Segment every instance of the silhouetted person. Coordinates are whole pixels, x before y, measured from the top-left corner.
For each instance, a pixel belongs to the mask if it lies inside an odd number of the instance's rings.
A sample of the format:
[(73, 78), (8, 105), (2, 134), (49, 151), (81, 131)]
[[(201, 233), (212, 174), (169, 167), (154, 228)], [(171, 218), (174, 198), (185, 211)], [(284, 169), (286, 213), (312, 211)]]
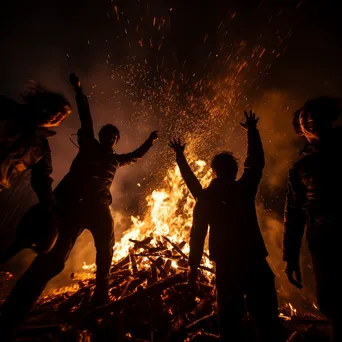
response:
[(302, 135), (307, 139), (307, 144), (301, 152), (302, 158), (293, 165), (289, 173), (286, 197), (284, 221), (284, 251), (283, 258), (286, 262), (286, 273), (291, 283), (301, 287), (300, 261), (300, 251), (303, 234), (306, 226), (306, 236), (311, 254), (313, 266), (317, 287), (317, 299), (320, 310), (332, 321), (334, 341), (342, 341), (342, 316), (341, 312), (342, 302), (340, 294), (341, 288), (340, 275), (339, 271), (342, 263), (341, 251), (342, 203), (342, 170), (341, 159), (342, 140), (341, 129), (333, 128), (333, 123), (342, 112), (338, 98), (320, 97), (308, 101), (294, 114), (293, 125), (297, 134)]
[[(265, 163), (263, 149), (259, 133), (256, 126), (258, 120), (251, 111), (249, 117), (245, 111), (246, 123), (241, 125), (248, 131), (248, 152), (244, 167), (244, 172), (241, 178), (237, 181), (238, 163), (234, 156), (229, 152), (224, 152), (216, 155), (213, 159), (211, 165), (216, 177), (206, 189), (198, 192), (198, 184), (191, 180), (189, 188), (197, 200), (194, 210), (193, 223), (190, 240), (189, 271), (189, 284), (194, 287), (197, 279), (197, 269), (201, 262), (204, 244), (208, 228), (210, 225), (209, 247), (210, 259), (216, 263), (217, 309), (219, 320), (220, 333), (223, 341), (243, 341), (241, 325), (244, 314), (244, 296), (246, 295), (248, 311), (254, 319), (257, 328), (260, 341), (279, 341), (280, 323), (278, 319), (278, 303), (274, 280), (274, 275), (266, 260), (268, 254), (258, 224), (255, 206), (255, 198)], [(189, 178), (189, 168), (184, 161), (182, 154), (182, 146), (179, 141), (171, 141), (170, 145), (177, 153), (177, 161), (183, 175), (187, 174), (185, 181)]]
[[(58, 127), (71, 112), (71, 108), (70, 104), (63, 95), (49, 91), (33, 82), (31, 86), (22, 96), (26, 104), (20, 104), (4, 96), (0, 96), (0, 192), (9, 188), (15, 186), (21, 174), (27, 171), (31, 171), (31, 185), (39, 200), (39, 204), (32, 208), (33, 215), (38, 214), (45, 217), (44, 223), (48, 224), (53, 203), (52, 184), (52, 179), (50, 176), (52, 172), (51, 152), (48, 141), (48, 138), (56, 134), (48, 128)], [(0, 254), (0, 263), (5, 262), (21, 248), (13, 245), (6, 253)], [(49, 241), (46, 241), (38, 247), (38, 252), (43, 252), (49, 250), (52, 246), (56, 236), (54, 234), (49, 237)], [(43, 230), (42, 236), (48, 230), (45, 224)], [(28, 243), (27, 248), (32, 244)]]
[(112, 201), (110, 190), (117, 169), (125, 165), (134, 163), (150, 149), (157, 138), (157, 132), (152, 132), (149, 138), (136, 150), (127, 154), (116, 154), (113, 149), (120, 137), (119, 131), (115, 126), (108, 124), (102, 127), (99, 133), (99, 140), (95, 140), (92, 119), (87, 98), (83, 93), (78, 78), (72, 73), (70, 80), (76, 91), (76, 98), (81, 124), (81, 128), (78, 132), (79, 151), (72, 164), (69, 172), (58, 185), (54, 192), (57, 204), (57, 209), (59, 220), (59, 236), (53, 249), (47, 254), (38, 256), (23, 276), (19, 279), (10, 295), (3, 306), (2, 311), (8, 326), (16, 327), (29, 311), (44, 289), (48, 281), (58, 274), (64, 269), (64, 265), (77, 238), (85, 228), (89, 229), (93, 236), (96, 249), (96, 286), (92, 300), (92, 305), (100, 305), (108, 302), (108, 277), (112, 261), (114, 242), (114, 236), (113, 221), (110, 210), (110, 205)]
[(26, 170), (31, 170), (31, 184), (37, 195), (40, 202), (48, 207), (52, 206), (52, 192), (51, 187), (52, 179), (49, 177), (52, 171), (50, 150), (47, 138), (56, 134), (48, 128), (59, 126), (63, 121), (71, 112), (71, 108), (69, 103), (63, 95), (48, 91), (34, 83), (22, 97), (27, 104), (20, 104), (4, 96), (0, 96), (0, 191), (10, 188), (17, 180), (19, 175)]

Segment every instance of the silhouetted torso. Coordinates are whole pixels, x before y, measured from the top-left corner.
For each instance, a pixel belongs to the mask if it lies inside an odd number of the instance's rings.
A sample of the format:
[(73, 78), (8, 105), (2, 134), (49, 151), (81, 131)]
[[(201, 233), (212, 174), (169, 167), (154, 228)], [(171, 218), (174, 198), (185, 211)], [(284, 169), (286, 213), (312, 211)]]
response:
[(95, 138), (85, 144), (80, 144), (80, 150), (72, 163), (70, 170), (60, 183), (55, 190), (55, 194), (57, 198), (64, 197), (71, 201), (78, 201), (82, 200), (93, 201), (102, 201), (111, 204), (111, 199), (110, 188), (114, 179), (117, 169), (134, 161), (130, 154), (116, 154), (110, 150), (105, 150)]
[(12, 100), (4, 96), (0, 96), (0, 122), (1, 126), (0, 143), (0, 190), (8, 188), (14, 184), (21, 173), (27, 170), (32, 170), (31, 182), (34, 189), (40, 199), (47, 196), (50, 197), (52, 180), (49, 175), (52, 173), (51, 152), (47, 138), (54, 135), (56, 133), (45, 128), (36, 126), (34, 120), (34, 115), (29, 109), (27, 105), (19, 104)]
[[(299, 247), (297, 243), (292, 243), (293, 239), (287, 238), (292, 234), (297, 234), (296, 240), (300, 240), (303, 233), (305, 223), (307, 227), (307, 238), (310, 248), (316, 249), (325, 244), (333, 246), (334, 241), (338, 241), (342, 233), (340, 229), (342, 222), (341, 207), (342, 209), (342, 168), (341, 161), (342, 141), (340, 129), (335, 129), (330, 140), (323, 145), (318, 147), (314, 147), (309, 145), (302, 151), (303, 156), (299, 161), (295, 163), (290, 172), (288, 187), (290, 188), (285, 207), (285, 242), (284, 240), (285, 253), (294, 254), (299, 254)], [(296, 224), (301, 229), (293, 229)]]
[(268, 255), (262, 238), (257, 219), (255, 207), (255, 189), (246, 185), (243, 179), (233, 182), (229, 182), (216, 178), (211, 183), (209, 187), (205, 189), (199, 199), (199, 204), (207, 217), (210, 228), (209, 242), (210, 256), (212, 260), (217, 261), (224, 259), (236, 262), (236, 260), (243, 261), (254, 260), (259, 257), (263, 260)]

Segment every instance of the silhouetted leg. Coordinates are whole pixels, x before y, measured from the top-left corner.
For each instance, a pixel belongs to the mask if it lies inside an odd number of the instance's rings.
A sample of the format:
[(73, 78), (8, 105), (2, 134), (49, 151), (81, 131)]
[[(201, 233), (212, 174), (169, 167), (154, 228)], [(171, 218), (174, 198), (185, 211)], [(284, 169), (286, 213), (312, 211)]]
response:
[(102, 305), (108, 303), (108, 277), (110, 270), (113, 255), (114, 239), (113, 221), (110, 210), (108, 206), (101, 206), (96, 208), (92, 214), (95, 222), (92, 222), (90, 229), (93, 235), (96, 249), (96, 264), (97, 268), (96, 275), (96, 286), (92, 302), (95, 305)]
[(35, 215), (37, 205), (32, 206), (23, 216), (20, 220), (16, 227), (16, 236), (15, 240), (6, 251), (0, 254), (0, 264), (4, 264), (22, 250), (31, 246), (34, 240), (34, 236), (33, 227), (39, 222), (40, 218), (39, 216)]
[(217, 300), (217, 310), (221, 340), (225, 342), (232, 341), (240, 341), (242, 334), (241, 325), (245, 310), (244, 305), (244, 290), (242, 280), (236, 272), (232, 272), (226, 265), (216, 263), (216, 278)]
[(276, 342), (281, 340), (281, 324), (278, 317), (278, 304), (277, 293), (275, 288), (274, 275), (266, 260), (264, 262), (254, 266), (249, 273), (247, 290), (246, 293), (247, 307), (256, 324), (260, 341), (265, 342)]
[(17, 240), (15, 240), (5, 252), (0, 253), (0, 265), (6, 263), (23, 249), (27, 248), (27, 246), (26, 246), (19, 241)]
[(20, 325), (35, 303), (44, 289), (48, 281), (61, 272), (78, 235), (78, 231), (77, 226), (69, 225), (62, 225), (63, 229), (60, 231), (58, 239), (53, 249), (47, 254), (37, 256), (29, 268), (17, 282), (12, 291), (1, 308), (2, 326), (9, 331), (11, 331)]
[(342, 300), (339, 294), (341, 290), (341, 284), (339, 278), (340, 274), (339, 269), (340, 269), (342, 260), (339, 251), (339, 247), (331, 243), (331, 244), (319, 251), (312, 252), (312, 260), (316, 283), (317, 302), (320, 310), (332, 323), (332, 326), (334, 342), (338, 342), (342, 341), (342, 316), (341, 314)]

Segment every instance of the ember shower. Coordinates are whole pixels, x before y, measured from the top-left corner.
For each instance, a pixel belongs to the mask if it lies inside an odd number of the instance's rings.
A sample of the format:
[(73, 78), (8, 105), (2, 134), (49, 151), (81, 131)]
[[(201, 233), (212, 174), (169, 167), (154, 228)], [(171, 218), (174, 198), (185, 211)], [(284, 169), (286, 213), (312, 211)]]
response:
[[(242, 27), (248, 22), (237, 9), (214, 6), (210, 8), (190, 8), (190, 5), (175, 1), (171, 4), (149, 4), (145, 1), (116, 1), (111, 4), (107, 15), (116, 31), (111, 38), (120, 49), (108, 47), (108, 52), (102, 66), (94, 68), (93, 72), (100, 71), (104, 78), (112, 80), (112, 91), (101, 96), (100, 87), (84, 88), (90, 95), (90, 104), (97, 122), (101, 122), (101, 103), (110, 96), (112, 105), (124, 112), (131, 112), (129, 122), (119, 126), (123, 132), (131, 132), (130, 136), (135, 137), (130, 125), (139, 131), (139, 141), (152, 127), (159, 129), (161, 136), (155, 150), (151, 154), (152, 161), (147, 161), (143, 168), (148, 170), (138, 184), (134, 183), (125, 193), (126, 203), (130, 200), (133, 187), (139, 190), (141, 195), (139, 215), (133, 215), (131, 222), (124, 224), (125, 231), (120, 242), (121, 232), (116, 231), (115, 262), (129, 254), (129, 250), (134, 244), (128, 240), (142, 240), (152, 235), (155, 246), (166, 237), (173, 243), (187, 242), (191, 221), (192, 208), (194, 203), (183, 183), (174, 161), (174, 156), (166, 145), (169, 138), (180, 136), (187, 142), (186, 154), (197, 173), (201, 177), (203, 185), (207, 185), (211, 177), (208, 165), (211, 156), (223, 149), (231, 150), (239, 155), (242, 162), (245, 155), (246, 139), (237, 124), (242, 118), (243, 110), (252, 106), (261, 117), (260, 128), (265, 146), (267, 160), (273, 164), (283, 158), (269, 158), (281, 145), (280, 139), (270, 133), (271, 128), (281, 131), (286, 127), (289, 115), (284, 120), (284, 126), (274, 128), (275, 118), (261, 105), (265, 102), (283, 112), (290, 113), (288, 106), (292, 104), (280, 93), (260, 94), (259, 86), (286, 49), (291, 33), (290, 25), (280, 26), (281, 12), (261, 13), (261, 25), (247, 33)], [(270, 252), (279, 248), (281, 222), (277, 215), (267, 210), (263, 198), (259, 197), (259, 218)], [(261, 187), (272, 190), (277, 187), (288, 165), (267, 166)], [(118, 217), (131, 217), (131, 211), (117, 205), (115, 184), (113, 209), (118, 223)], [(280, 256), (276, 255), (276, 259), (270, 261), (276, 268), (277, 273), (281, 273)], [(133, 167), (124, 171), (124, 177), (130, 179), (130, 173), (138, 172)], [(281, 155), (288, 160), (292, 157), (291, 147)], [(137, 266), (142, 268), (147, 260), (141, 256)], [(281, 283), (279, 289), (286, 294), (285, 284)], [(85, 44), (91, 47), (94, 41), (90, 38)], [(91, 75), (84, 81), (87, 85), (92, 82)], [(182, 250), (186, 255), (188, 251), (186, 244)], [(203, 265), (210, 267), (206, 257)], [(92, 269), (92, 265), (85, 265), (84, 269)], [(216, 15), (203, 15), (207, 11)], [(173, 261), (171, 267), (179, 267)], [(267, 142), (272, 138), (272, 146)], [(268, 171), (277, 175), (268, 175)], [(139, 185), (145, 190), (141, 192)]]

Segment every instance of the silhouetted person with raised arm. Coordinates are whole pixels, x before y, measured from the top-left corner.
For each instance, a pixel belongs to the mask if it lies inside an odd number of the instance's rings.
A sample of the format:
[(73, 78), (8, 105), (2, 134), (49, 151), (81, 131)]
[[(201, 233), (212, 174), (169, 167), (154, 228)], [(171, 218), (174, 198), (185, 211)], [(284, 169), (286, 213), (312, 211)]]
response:
[(176, 160), (182, 176), (190, 192), (196, 201), (202, 190), (201, 184), (191, 169), (185, 157), (184, 152), (186, 144), (182, 144), (179, 138), (177, 139), (171, 139), (169, 143), (169, 147), (171, 147), (176, 153)]
[[(51, 218), (51, 210), (53, 206), (52, 180), (51, 175), (52, 171), (51, 152), (49, 145), (48, 138), (56, 134), (49, 128), (58, 127), (71, 112), (70, 104), (63, 95), (49, 91), (33, 81), (25, 92), (21, 95), (26, 104), (20, 104), (4, 96), (0, 96), (0, 192), (15, 186), (23, 172), (31, 171), (31, 185), (39, 200), (39, 204), (33, 207), (29, 212), (35, 215), (44, 216), (44, 228), (38, 232), (44, 236), (43, 242), (39, 244), (37, 252), (46, 252), (51, 248), (55, 240), (55, 234), (44, 235), (48, 229), (47, 225)], [(14, 246), (4, 253), (0, 254), (0, 263), (4, 262), (22, 248), (18, 246)], [(30, 247), (35, 237), (32, 236), (26, 247)]]
[(342, 261), (341, 253), (342, 221), (341, 209), (342, 205), (342, 166), (341, 162), (342, 138), (342, 128), (334, 128), (333, 123), (339, 116), (341, 112), (340, 99), (325, 97), (319, 97), (307, 101), (304, 106), (294, 113), (293, 124), (296, 133), (305, 137), (307, 141), (306, 145), (301, 152), (302, 158), (294, 164), (289, 172), (284, 217), (284, 246), (283, 258), (286, 262), (286, 273), (290, 282), (301, 288), (300, 251), (303, 234), (306, 226), (306, 236), (311, 254), (317, 289), (317, 297), (319, 309), (332, 321), (334, 341), (342, 341), (342, 316), (341, 312), (342, 302), (340, 294), (341, 289), (340, 272)]
[[(190, 240), (189, 271), (189, 283), (194, 289), (197, 278), (197, 270), (202, 258), (204, 243), (209, 225), (210, 229), (209, 243), (210, 259), (216, 263), (217, 308), (218, 312), (220, 332), (223, 341), (243, 341), (243, 334), (241, 328), (242, 319), (244, 315), (244, 296), (246, 295), (248, 311), (255, 321), (260, 341), (267, 341), (272, 342), (279, 341), (280, 325), (278, 318), (278, 303), (274, 280), (274, 275), (266, 260), (268, 254), (258, 224), (255, 206), (255, 198), (265, 163), (263, 149), (259, 133), (256, 126), (258, 121), (252, 111), (249, 116), (245, 111), (246, 123), (240, 125), (248, 131), (248, 150), (242, 177), (237, 181), (238, 164), (231, 152), (225, 152), (218, 154), (213, 158), (211, 166), (216, 176), (208, 187), (198, 192), (198, 185), (194, 186), (194, 181), (186, 182), (197, 199), (194, 210), (193, 223)], [(189, 173), (189, 168), (185, 164), (182, 154), (180, 142), (172, 141), (170, 146), (178, 151), (177, 160), (183, 175)]]
[(108, 124), (102, 127), (99, 133), (99, 140), (95, 139), (92, 120), (87, 97), (82, 91), (79, 80), (75, 75), (71, 73), (70, 80), (76, 91), (76, 99), (81, 125), (78, 135), (79, 151), (72, 164), (69, 172), (62, 180), (54, 191), (59, 219), (59, 236), (53, 249), (45, 255), (37, 256), (30, 267), (18, 281), (2, 308), (3, 315), (8, 326), (16, 327), (29, 311), (44, 289), (48, 281), (61, 272), (73, 246), (77, 238), (84, 229), (89, 229), (94, 237), (96, 252), (96, 285), (91, 305), (101, 305), (108, 303), (108, 277), (112, 261), (114, 242), (114, 236), (113, 221), (110, 210), (112, 200), (110, 190), (117, 169), (125, 165), (132, 164), (142, 157), (152, 146), (157, 137), (157, 132), (152, 132), (147, 140), (135, 151), (125, 154), (117, 154), (112, 150), (120, 138), (119, 131), (115, 126)]

